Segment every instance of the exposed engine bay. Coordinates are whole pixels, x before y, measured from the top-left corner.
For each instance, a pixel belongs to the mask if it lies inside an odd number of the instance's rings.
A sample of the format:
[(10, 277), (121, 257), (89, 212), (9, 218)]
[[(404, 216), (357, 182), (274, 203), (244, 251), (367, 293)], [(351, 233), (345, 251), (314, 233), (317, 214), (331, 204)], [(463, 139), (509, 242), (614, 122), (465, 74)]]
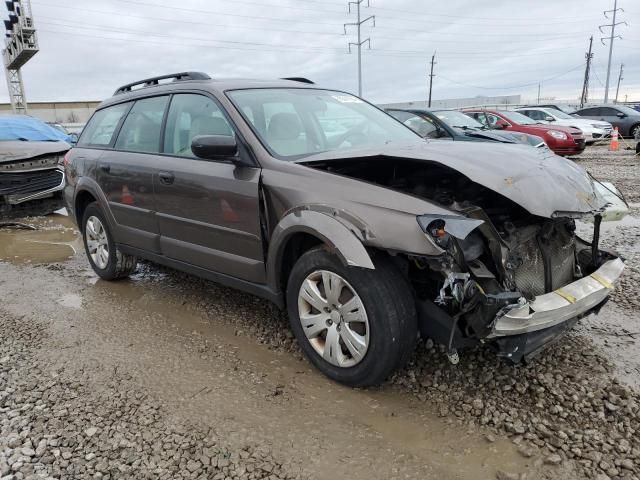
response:
[[(427, 320), (422, 333), (446, 345), (453, 362), (457, 357), (456, 348), (483, 341), (492, 335), (496, 318), (515, 308), (524, 309), (539, 296), (553, 292), (563, 296), (561, 288), (593, 273), (607, 261), (617, 257), (598, 249), (601, 216), (595, 215), (593, 241), (589, 242), (580, 239), (576, 234), (575, 220), (580, 214), (549, 218), (533, 215), (524, 208), (505, 196), (474, 182), (458, 171), (437, 163), (398, 158), (374, 161), (370, 158), (352, 159), (313, 163), (313, 167), (383, 186), (425, 199), (451, 211), (451, 217), (425, 214), (417, 219), (426, 236), (445, 251), (439, 257), (407, 256), (407, 273), (416, 293), (422, 313)], [(535, 345), (525, 349), (520, 344), (503, 346), (502, 353), (516, 362), (533, 352)], [(574, 301), (569, 294), (565, 298)]]

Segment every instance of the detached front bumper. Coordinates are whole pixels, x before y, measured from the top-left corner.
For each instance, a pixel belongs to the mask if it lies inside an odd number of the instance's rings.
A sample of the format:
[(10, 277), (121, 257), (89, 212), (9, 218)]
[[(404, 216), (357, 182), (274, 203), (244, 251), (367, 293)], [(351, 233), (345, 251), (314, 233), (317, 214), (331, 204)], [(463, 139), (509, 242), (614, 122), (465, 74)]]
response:
[(595, 272), (552, 292), (538, 296), (532, 301), (508, 310), (496, 318), (487, 340), (495, 340), (502, 355), (517, 361), (537, 351), (569, 329), (578, 319), (598, 309), (606, 300), (614, 285), (624, 271), (624, 262), (617, 258), (606, 262)]

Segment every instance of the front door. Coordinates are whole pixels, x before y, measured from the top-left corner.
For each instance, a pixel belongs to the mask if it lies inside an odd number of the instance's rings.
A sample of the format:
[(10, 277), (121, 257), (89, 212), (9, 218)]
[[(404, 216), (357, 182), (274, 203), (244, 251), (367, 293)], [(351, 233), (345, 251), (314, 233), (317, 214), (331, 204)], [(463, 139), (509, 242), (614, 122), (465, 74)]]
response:
[[(155, 166), (154, 188), (162, 254), (168, 258), (256, 283), (265, 283), (265, 271), (260, 228), (259, 190), (260, 168), (236, 166), (230, 159), (206, 160), (196, 158), (190, 147), (192, 139), (199, 135), (235, 135), (231, 124), (216, 101), (205, 95), (185, 93), (173, 95), (166, 122), (163, 153)], [(240, 156), (248, 153), (240, 151)]]

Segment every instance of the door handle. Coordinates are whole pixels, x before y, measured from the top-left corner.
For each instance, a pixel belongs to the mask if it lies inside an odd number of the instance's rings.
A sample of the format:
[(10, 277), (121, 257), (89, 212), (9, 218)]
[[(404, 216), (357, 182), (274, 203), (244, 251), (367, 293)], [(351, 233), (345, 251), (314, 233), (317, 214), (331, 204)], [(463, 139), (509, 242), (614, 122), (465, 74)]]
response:
[(166, 185), (170, 185), (173, 184), (175, 177), (171, 172), (159, 172), (159, 174), (160, 182)]
[(104, 172), (107, 173), (109, 173), (111, 169), (111, 166), (108, 164), (101, 164), (99, 168)]

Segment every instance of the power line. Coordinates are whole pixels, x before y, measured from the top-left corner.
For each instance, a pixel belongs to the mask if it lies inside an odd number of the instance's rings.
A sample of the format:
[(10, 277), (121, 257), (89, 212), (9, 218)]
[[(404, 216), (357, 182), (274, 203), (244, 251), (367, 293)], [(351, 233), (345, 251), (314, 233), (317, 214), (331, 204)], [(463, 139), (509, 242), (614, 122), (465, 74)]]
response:
[[(34, 0), (34, 4), (57, 8), (67, 7), (73, 11), (80, 11), (120, 17), (169, 22), (173, 24), (180, 23), (193, 25), (216, 26), (215, 27), (260, 30), (306, 34), (329, 35), (338, 35), (340, 32), (325, 32), (272, 28), (261, 26), (254, 26), (219, 24), (172, 18), (164, 18), (120, 12), (113, 12), (46, 2), (38, 0)], [(221, 12), (215, 12), (210, 10), (188, 9), (132, 0), (115, 0), (123, 2), (163, 8), (183, 10), (192, 13), (199, 13), (263, 21), (292, 23), (291, 18), (280, 18), (265, 16), (258, 16)], [(562, 35), (544, 36), (537, 34), (519, 34), (505, 33), (493, 34), (484, 32), (480, 34), (474, 34), (474, 38), (485, 37), (509, 37), (509, 43), (518, 42), (530, 42), (530, 40), (520, 40), (512, 37), (534, 37), (538, 39), (555, 40), (582, 37), (582, 32), (571, 33)], [(460, 33), (448, 32), (427, 32), (423, 29), (413, 29), (395, 26), (378, 25), (375, 27), (387, 30), (417, 33), (427, 36), (452, 36), (459, 37)], [(317, 20), (307, 20), (296, 17), (295, 22), (317, 25), (325, 25), (337, 28), (336, 24), (332, 22), (321, 22)], [(406, 41), (406, 37), (399, 37), (376, 35), (377, 38), (386, 39), (394, 39)], [(473, 42), (465, 42), (457, 38), (449, 43), (472, 43), (477, 44), (477, 40)], [(443, 42), (440, 38), (438, 41)]]
[[(63, 19), (41, 15), (40, 24), (72, 29), (92, 31), (97, 30), (113, 33), (119, 33), (137, 36), (167, 38), (199, 42), (200, 45), (204, 43), (217, 43), (269, 47), (273, 49), (281, 49), (295, 51), (326, 51), (338, 53), (346, 53), (342, 48), (320, 47), (301, 47), (279, 44), (272, 44), (261, 42), (254, 42), (208, 39), (206, 38), (164, 34), (150, 31), (142, 31), (138, 29), (127, 29), (83, 22), (81, 24), (68, 22)], [(377, 56), (390, 56), (398, 58), (422, 58), (424, 54), (419, 50), (371, 49), (371, 54)], [(459, 52), (441, 52), (451, 57), (461, 58), (470, 57), (486, 57), (493, 58), (498, 54), (494, 51), (487, 53)], [(533, 53), (520, 53), (511, 55), (507, 53), (499, 53), (500, 58), (519, 58), (525, 56), (537, 56), (541, 54), (558, 53), (556, 49), (545, 51), (537, 51)], [(46, 30), (52, 33), (65, 33), (69, 34), (72, 32), (62, 32)], [(105, 37), (110, 39), (114, 37)]]
[(440, 77), (450, 82), (460, 85), (474, 88), (478, 89), (495, 90), (507, 90), (511, 89), (528, 87), (537, 85), (541, 83), (556, 79), (583, 67), (584, 63), (579, 65), (561, 73), (556, 75), (525, 84), (508, 86), (492, 87), (473, 85), (453, 80), (440, 74)]

